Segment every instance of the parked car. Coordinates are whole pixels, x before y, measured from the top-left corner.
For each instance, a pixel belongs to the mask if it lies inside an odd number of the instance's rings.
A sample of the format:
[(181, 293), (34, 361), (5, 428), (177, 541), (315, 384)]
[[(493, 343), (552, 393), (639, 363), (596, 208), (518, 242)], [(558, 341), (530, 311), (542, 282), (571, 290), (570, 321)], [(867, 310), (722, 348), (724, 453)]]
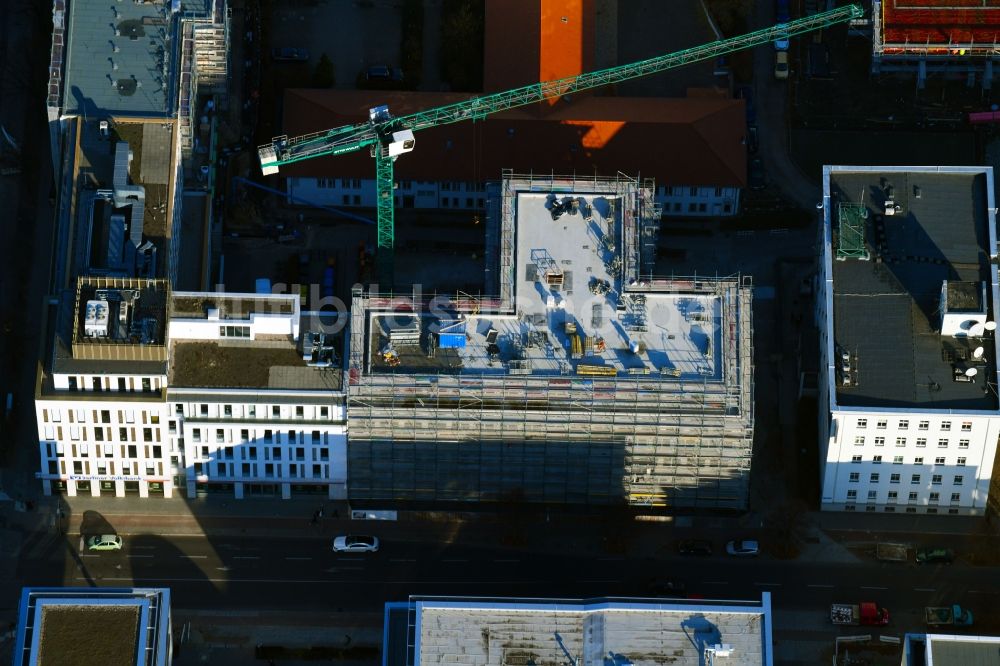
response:
[(309, 60), (309, 53), (307, 49), (301, 48), (283, 47), (272, 49), (271, 55), (273, 61), (280, 62), (303, 62)]
[(686, 587), (683, 582), (675, 580), (658, 578), (653, 578), (648, 581), (647, 588), (651, 594), (655, 596), (676, 597), (684, 597)]
[(767, 186), (766, 174), (761, 157), (755, 157), (750, 160), (748, 172), (749, 178), (749, 185), (752, 190), (762, 190)]
[(383, 80), (387, 81), (391, 79), (392, 74), (390, 68), (386, 65), (373, 65), (368, 68), (366, 72), (366, 79), (370, 81), (375, 80)]
[(748, 125), (753, 125), (756, 121), (756, 110), (754, 105), (753, 88), (749, 86), (741, 86), (736, 91), (735, 99), (745, 99), (745, 105), (746, 121)]
[(682, 555), (693, 555), (706, 556), (712, 554), (712, 546), (710, 541), (706, 540), (685, 540), (678, 543), (678, 552)]
[(774, 44), (776, 51), (787, 51), (790, 46), (790, 40), (788, 36), (786, 36), (780, 39), (775, 40)]
[(759, 147), (759, 142), (758, 127), (755, 125), (749, 125), (747, 133), (747, 146), (749, 154), (757, 154)]
[(91, 551), (104, 551), (121, 550), (123, 545), (123, 541), (121, 537), (116, 535), (101, 535), (88, 538), (86, 542), (87, 549)]
[(728, 542), (726, 546), (726, 551), (729, 555), (738, 556), (755, 556), (759, 554), (759, 543), (755, 540), (734, 540)]
[(954, 553), (951, 549), (943, 548), (925, 548), (916, 550), (916, 562), (920, 564), (949, 564), (953, 562), (954, 558)]
[(790, 19), (789, 0), (777, 0), (776, 7), (776, 21), (779, 23), (783, 23), (789, 21)]
[(774, 73), (775, 78), (779, 80), (784, 80), (789, 78), (789, 66), (788, 51), (777, 51), (776, 55)]
[(357, 535), (346, 535), (333, 538), (332, 548), (334, 552), (377, 552), (379, 548), (379, 539), (373, 536)]

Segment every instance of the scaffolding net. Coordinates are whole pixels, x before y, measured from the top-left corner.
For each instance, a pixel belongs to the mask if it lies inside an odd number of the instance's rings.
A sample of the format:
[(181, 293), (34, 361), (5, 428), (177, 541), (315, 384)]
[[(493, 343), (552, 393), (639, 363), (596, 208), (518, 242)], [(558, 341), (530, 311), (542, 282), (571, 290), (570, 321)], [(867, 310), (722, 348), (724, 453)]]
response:
[(867, 260), (869, 256), (865, 241), (865, 223), (868, 216), (868, 210), (864, 204), (850, 203), (840, 203), (838, 211), (837, 259), (853, 258)]

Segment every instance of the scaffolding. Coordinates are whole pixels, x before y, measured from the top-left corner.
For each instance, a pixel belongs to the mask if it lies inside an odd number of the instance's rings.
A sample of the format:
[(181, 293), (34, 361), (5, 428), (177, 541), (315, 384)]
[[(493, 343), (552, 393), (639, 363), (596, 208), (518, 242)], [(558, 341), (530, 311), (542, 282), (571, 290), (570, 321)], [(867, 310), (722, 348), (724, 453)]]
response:
[(862, 203), (840, 202), (838, 206), (838, 230), (836, 259), (841, 260), (852, 258), (866, 260), (870, 258), (865, 239), (865, 227), (868, 216), (868, 210), (866, 205)]
[(198, 106), (197, 101), (199, 95), (214, 95), (220, 107), (226, 105), (228, 97), (228, 71), (230, 14), (224, 0), (214, 0), (207, 13), (195, 12), (185, 12), (181, 21), (181, 44), (178, 110), (182, 155), (185, 162), (190, 160), (194, 146), (194, 136), (197, 125)]
[[(593, 504), (626, 503), (669, 510), (697, 507), (739, 510), (746, 507), (754, 430), (752, 280), (746, 276), (636, 276), (642, 268), (654, 265), (644, 249), (658, 220), (656, 207), (640, 205), (636, 193), (648, 189), (633, 179), (589, 179), (519, 176), (506, 172), (500, 195), (500, 297), (392, 295), (353, 290), (348, 359), (348, 393), (350, 497), (360, 501), (515, 501)], [(698, 376), (641, 368), (618, 372), (587, 362), (543, 372), (526, 360), (511, 361), (508, 368), (475, 369), (428, 364), (420, 369), (373, 367), (378, 345), (373, 329), (381, 318), (393, 312), (419, 316), (437, 309), (459, 320), (472, 315), (523, 320), (514, 307), (513, 241), (516, 195), (522, 191), (610, 192), (619, 194), (617, 206), (632, 210), (632, 226), (621, 225), (621, 250), (635, 259), (622, 261), (623, 292), (641, 314), (650, 295), (717, 299), (721, 349), (713, 350), (719, 370)], [(528, 336), (527, 346), (544, 346), (544, 342)], [(542, 259), (531, 257), (541, 271)]]

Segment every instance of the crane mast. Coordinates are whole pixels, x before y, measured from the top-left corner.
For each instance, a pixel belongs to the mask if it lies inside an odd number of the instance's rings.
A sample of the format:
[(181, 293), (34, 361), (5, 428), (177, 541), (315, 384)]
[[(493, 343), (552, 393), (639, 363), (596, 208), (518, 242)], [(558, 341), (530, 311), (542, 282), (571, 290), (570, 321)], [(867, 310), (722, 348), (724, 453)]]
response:
[(394, 241), (393, 162), (401, 154), (412, 151), (415, 145), (414, 132), (466, 120), (481, 120), (492, 114), (575, 93), (638, 78), (821, 29), (863, 16), (863, 8), (853, 4), (741, 35), (641, 61), (555, 80), (537, 83), (401, 116), (393, 116), (385, 105), (370, 109), (368, 121), (292, 138), (280, 135), (258, 149), (263, 175), (277, 174), (282, 166), (322, 156), (342, 154), (368, 148), (376, 163), (376, 194), (379, 279), (384, 284), (392, 285), (392, 256)]

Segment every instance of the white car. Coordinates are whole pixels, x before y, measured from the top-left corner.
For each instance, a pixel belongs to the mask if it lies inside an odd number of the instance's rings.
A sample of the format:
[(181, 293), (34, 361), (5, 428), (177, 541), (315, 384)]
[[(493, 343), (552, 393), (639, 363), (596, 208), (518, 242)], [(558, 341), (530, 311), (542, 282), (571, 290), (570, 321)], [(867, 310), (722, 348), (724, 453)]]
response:
[(87, 549), (93, 551), (103, 551), (122, 550), (123, 541), (121, 537), (116, 535), (100, 535), (91, 537), (86, 541)]
[(356, 535), (337, 536), (333, 540), (332, 548), (334, 552), (377, 552), (379, 548), (379, 538), (372, 536)]
[(755, 540), (735, 540), (729, 541), (726, 545), (726, 551), (729, 555), (740, 556), (755, 556), (759, 554), (759, 543)]

